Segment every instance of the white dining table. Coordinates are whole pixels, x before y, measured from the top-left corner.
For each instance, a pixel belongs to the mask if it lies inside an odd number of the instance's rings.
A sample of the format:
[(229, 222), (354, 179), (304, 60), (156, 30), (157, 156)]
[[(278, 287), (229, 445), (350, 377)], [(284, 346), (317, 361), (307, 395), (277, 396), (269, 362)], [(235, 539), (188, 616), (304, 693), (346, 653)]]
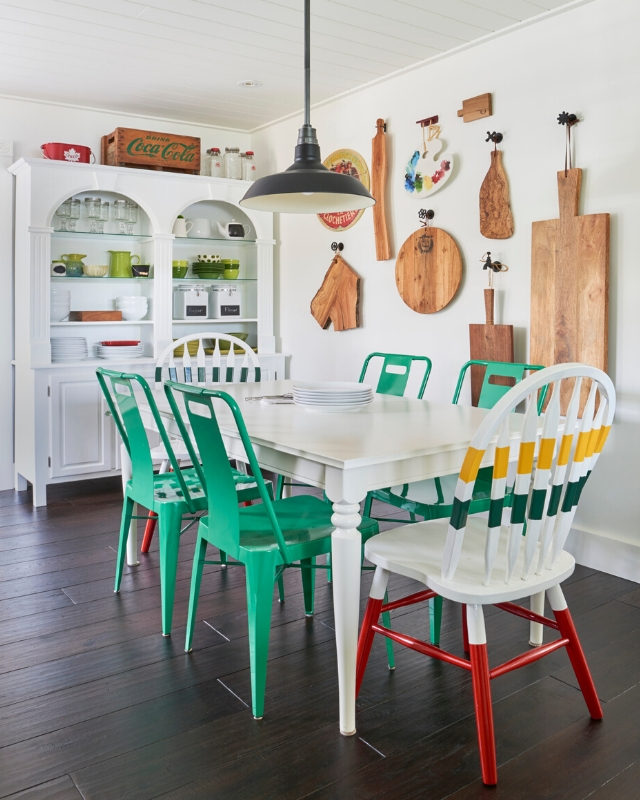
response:
[[(219, 384), (209, 387), (227, 392), (238, 402), (259, 464), (262, 468), (324, 490), (333, 504), (332, 577), (338, 669), (340, 732), (345, 735), (355, 734), (355, 685), (361, 570), (360, 504), (371, 490), (458, 473), (472, 437), (487, 411), (472, 407), (377, 394), (370, 405), (351, 413), (316, 413), (291, 404), (268, 404), (244, 398), (266, 395), (281, 395), (292, 390), (292, 380), (259, 383)], [(217, 399), (214, 408), (230, 459), (247, 460), (229, 408)], [(155, 391), (155, 399), (168, 432), (175, 435), (179, 433), (164, 391)], [(523, 415), (513, 414), (511, 458), (515, 458)], [(137, 542), (133, 525), (128, 545), (128, 563), (137, 564)], [(152, 429), (156, 426), (141, 393), (139, 400), (145, 426)], [(491, 446), (486, 452), (483, 464), (492, 463), (493, 450)], [(123, 480), (128, 477), (125, 462)]]

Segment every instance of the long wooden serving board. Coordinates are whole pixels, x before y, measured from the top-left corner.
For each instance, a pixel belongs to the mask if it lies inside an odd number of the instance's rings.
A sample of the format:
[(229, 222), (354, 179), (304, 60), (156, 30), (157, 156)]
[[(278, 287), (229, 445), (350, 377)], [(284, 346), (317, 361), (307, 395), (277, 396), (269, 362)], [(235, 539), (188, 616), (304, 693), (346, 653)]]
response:
[(377, 132), (372, 141), (372, 194), (376, 202), (373, 209), (374, 232), (377, 262), (391, 259), (391, 254), (387, 228), (385, 206), (385, 197), (387, 165), (385, 123), (383, 119), (376, 120)]
[(431, 227), (418, 230), (408, 237), (400, 249), (396, 262), (396, 283), (398, 291), (404, 302), (416, 312), (424, 314), (435, 313), (445, 307), (454, 297), (459, 287), (462, 275), (462, 259), (458, 248), (452, 237), (444, 230)]
[[(547, 366), (569, 362), (582, 362), (606, 371), (608, 350), (608, 300), (610, 217), (608, 213), (579, 216), (579, 206), (582, 170), (575, 168), (557, 173), (560, 219), (533, 222), (532, 231), (532, 255), (530, 353), (531, 363)], [(565, 410), (572, 387), (566, 386), (563, 391), (562, 405)], [(581, 399), (584, 404), (588, 387), (584, 385)]]
[[(470, 359), (477, 360), (508, 362), (513, 363), (514, 356), (513, 325), (494, 324), (494, 289), (489, 288), (484, 290), (485, 302), (486, 324), (469, 324), (470, 346)], [(481, 366), (471, 366), (471, 385), (472, 405), (477, 407), (486, 368)], [(496, 383), (510, 385), (509, 380), (495, 376)]]
[(484, 237), (494, 239), (506, 239), (512, 237), (514, 230), (514, 224), (510, 203), (508, 179), (502, 161), (502, 152), (494, 149), (491, 153), (491, 162), (489, 170), (482, 183), (479, 196), (480, 220), (480, 232)]

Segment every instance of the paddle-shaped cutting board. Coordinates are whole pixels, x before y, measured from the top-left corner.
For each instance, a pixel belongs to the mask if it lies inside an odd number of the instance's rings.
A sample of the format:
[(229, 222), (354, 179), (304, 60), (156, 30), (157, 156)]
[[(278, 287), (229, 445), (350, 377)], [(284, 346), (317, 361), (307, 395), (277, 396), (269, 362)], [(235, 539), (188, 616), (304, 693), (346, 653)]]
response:
[(376, 261), (390, 260), (391, 255), (387, 229), (385, 207), (385, 197), (387, 165), (385, 123), (383, 119), (376, 120), (377, 132), (372, 141), (372, 194), (377, 203), (373, 207), (374, 232), (376, 251)]
[[(475, 360), (497, 361), (513, 363), (514, 358), (513, 325), (494, 324), (494, 288), (484, 289), (486, 324), (469, 324), (470, 344), (470, 359)], [(482, 366), (471, 366), (471, 387), (472, 405), (477, 407), (486, 368)], [(495, 382), (504, 385), (511, 385), (510, 380), (495, 376)]]
[(404, 302), (416, 312), (424, 314), (434, 313), (445, 307), (454, 297), (460, 284), (462, 273), (462, 262), (459, 250), (453, 238), (444, 230), (431, 227), (418, 230), (408, 237), (400, 249), (396, 262), (396, 282), (398, 291)]
[(510, 203), (508, 179), (502, 161), (502, 152), (494, 149), (491, 153), (491, 164), (482, 184), (479, 197), (480, 217), (480, 232), (484, 237), (492, 239), (506, 239), (512, 237), (514, 230), (514, 224)]
[(333, 321), (334, 331), (342, 331), (356, 328), (360, 326), (360, 277), (337, 252), (328, 270), (321, 286), (311, 302), (311, 314), (323, 329), (327, 329)]
[[(532, 228), (532, 254), (530, 352), (530, 362), (547, 366), (569, 362), (582, 362), (606, 371), (608, 346), (608, 298), (610, 215), (606, 213), (578, 216), (582, 170), (575, 168), (557, 173), (560, 219), (534, 222)], [(571, 389), (563, 383), (562, 405), (563, 414), (568, 403)], [(587, 386), (583, 386), (582, 407), (586, 400)]]

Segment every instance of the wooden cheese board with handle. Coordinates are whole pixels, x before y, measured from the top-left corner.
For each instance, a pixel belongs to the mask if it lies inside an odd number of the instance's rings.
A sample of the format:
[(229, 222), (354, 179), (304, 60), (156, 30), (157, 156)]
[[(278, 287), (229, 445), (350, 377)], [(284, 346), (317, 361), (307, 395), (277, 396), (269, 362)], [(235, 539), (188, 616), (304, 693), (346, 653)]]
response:
[[(484, 290), (486, 324), (469, 324), (470, 348), (470, 359), (477, 360), (508, 362), (513, 363), (514, 357), (513, 325), (494, 324), (494, 288), (488, 288)], [(472, 405), (477, 407), (486, 368), (481, 366), (471, 366), (471, 385)], [(495, 377), (496, 382), (503, 380), (499, 377)]]
[(386, 148), (386, 122), (379, 118), (376, 122), (377, 132), (372, 141), (372, 194), (377, 203), (373, 207), (374, 232), (376, 251), (376, 261), (390, 260), (391, 256), (386, 220), (385, 201), (387, 163)]
[[(439, 228), (423, 227), (409, 236), (400, 249), (396, 262), (396, 283), (398, 291), (406, 305), (418, 313), (427, 314), (438, 312), (451, 302), (459, 287), (462, 275), (462, 259), (455, 241), (447, 232)], [(433, 217), (433, 212), (421, 212), (420, 217), (424, 213), (429, 219)]]
[[(489, 170), (482, 183), (479, 196), (480, 220), (480, 232), (484, 237), (492, 239), (508, 239), (514, 234), (514, 223), (510, 203), (508, 179), (502, 161), (502, 152), (496, 148), (491, 153), (491, 162)], [(502, 134), (495, 132), (488, 137), (497, 144), (502, 138)]]
[[(579, 206), (582, 170), (577, 168), (557, 172), (560, 218), (532, 223), (532, 240), (530, 362), (547, 366), (569, 362), (582, 362), (606, 371), (608, 350), (608, 301), (610, 214), (604, 213), (579, 216)], [(571, 390), (563, 381), (562, 408), (566, 410)], [(589, 386), (585, 385), (582, 392), (582, 407), (585, 402)]]
[(311, 314), (323, 329), (327, 329), (332, 322), (335, 331), (342, 331), (356, 328), (360, 326), (360, 290), (361, 278), (348, 264), (337, 251), (318, 291), (311, 302)]

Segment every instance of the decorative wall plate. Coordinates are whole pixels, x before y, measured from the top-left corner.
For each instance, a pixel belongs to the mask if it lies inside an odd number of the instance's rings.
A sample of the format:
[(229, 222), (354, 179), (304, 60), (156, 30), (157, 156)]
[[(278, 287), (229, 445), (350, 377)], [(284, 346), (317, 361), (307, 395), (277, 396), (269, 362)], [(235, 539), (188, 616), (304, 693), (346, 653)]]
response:
[(439, 138), (441, 130), (439, 125), (431, 125), (423, 128), (423, 147), (419, 150), (415, 150), (405, 167), (404, 185), (407, 192), (418, 198), (424, 198), (434, 193), (443, 187), (451, 176), (454, 165), (454, 156), (447, 152), (441, 153), (444, 143)]
[[(368, 167), (363, 157), (355, 151), (350, 149), (339, 149), (330, 154), (323, 162), (324, 166), (335, 172), (349, 174), (361, 181), (368, 191), (370, 188), (370, 176)], [(355, 225), (365, 211), (362, 209), (350, 211), (319, 214), (318, 217), (324, 226), (334, 231), (344, 231)]]

